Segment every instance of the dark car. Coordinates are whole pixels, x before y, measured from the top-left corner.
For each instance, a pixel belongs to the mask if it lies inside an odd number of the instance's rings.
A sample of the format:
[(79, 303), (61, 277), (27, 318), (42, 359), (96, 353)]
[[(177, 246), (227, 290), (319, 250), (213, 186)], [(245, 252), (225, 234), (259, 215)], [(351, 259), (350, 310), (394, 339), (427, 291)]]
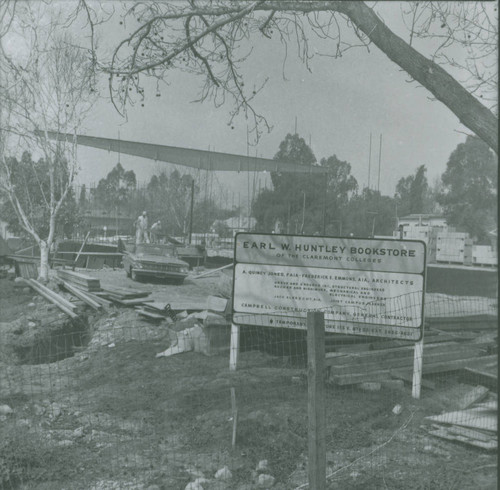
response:
[(175, 246), (167, 244), (166, 245), (154, 244), (139, 244), (134, 247), (134, 251), (125, 251), (123, 258), (123, 262), (124, 268), (128, 276), (135, 280), (146, 278), (155, 278), (166, 279), (181, 285), (188, 274), (189, 264), (181, 260), (177, 256)]

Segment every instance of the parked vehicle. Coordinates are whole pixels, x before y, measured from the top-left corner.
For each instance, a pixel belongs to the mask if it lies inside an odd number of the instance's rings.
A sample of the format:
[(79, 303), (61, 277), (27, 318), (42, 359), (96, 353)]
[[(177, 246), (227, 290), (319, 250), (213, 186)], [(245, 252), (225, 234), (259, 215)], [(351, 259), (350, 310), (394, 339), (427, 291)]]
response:
[(132, 251), (125, 251), (123, 258), (123, 262), (124, 268), (128, 276), (135, 280), (147, 278), (157, 278), (169, 280), (181, 285), (188, 274), (189, 264), (179, 259), (176, 252), (175, 246), (168, 244), (137, 244)]

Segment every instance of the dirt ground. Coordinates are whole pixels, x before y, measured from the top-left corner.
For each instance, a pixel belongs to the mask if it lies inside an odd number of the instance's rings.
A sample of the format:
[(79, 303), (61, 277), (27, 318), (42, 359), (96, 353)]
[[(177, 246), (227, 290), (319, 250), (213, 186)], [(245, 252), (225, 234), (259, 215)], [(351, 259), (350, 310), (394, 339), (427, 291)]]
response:
[[(236, 372), (229, 372), (229, 352), (208, 356), (192, 352), (157, 359), (154, 355), (169, 346), (172, 337), (166, 325), (155, 325), (139, 318), (133, 308), (112, 308), (98, 315), (87, 312), (88, 337), (71, 345), (74, 356), (52, 362), (21, 364), (18, 350), (0, 350), (0, 406), (8, 405), (14, 413), (0, 415), (0, 489), (18, 488), (47, 490), (94, 489), (183, 490), (198, 478), (199, 486), (190, 489), (250, 490), (258, 488), (301, 489), (307, 480), (307, 386), (304, 359), (292, 355), (302, 350), (281, 337), (283, 355), (269, 355), (268, 336), (257, 331), (248, 333)], [(409, 385), (397, 390), (364, 391), (355, 386), (327, 388), (327, 459), (328, 489), (497, 489), (497, 454), (429, 437), (423, 417), (455, 409), (459, 398), (472, 388), (449, 374), (434, 378), (435, 390), (424, 390), (420, 400), (412, 399)], [(63, 323), (67, 320), (31, 291), (15, 288), (12, 280), (0, 278), (0, 334), (28, 338), (29, 327), (38, 332), (50, 316)], [(122, 271), (103, 270), (90, 273), (104, 283), (153, 291), (152, 298), (161, 302), (202, 301), (218, 291), (216, 278), (189, 280), (182, 286), (131, 282)], [(258, 486), (259, 471), (274, 478), (273, 486)], [(227, 466), (232, 476), (227, 480), (214, 478), (217, 471)], [(231, 388), (235, 388), (237, 416), (232, 408)], [(231, 445), (235, 417), (236, 421), (236, 446)], [(396, 416), (392, 409), (399, 404), (403, 410)], [(53, 335), (50, 342), (57, 343), (57, 335)]]

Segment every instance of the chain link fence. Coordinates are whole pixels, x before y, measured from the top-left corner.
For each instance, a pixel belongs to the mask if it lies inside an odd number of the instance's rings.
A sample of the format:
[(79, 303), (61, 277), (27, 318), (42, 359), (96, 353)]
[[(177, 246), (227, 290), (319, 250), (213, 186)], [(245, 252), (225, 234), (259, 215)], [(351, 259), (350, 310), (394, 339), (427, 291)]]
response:
[[(134, 309), (111, 307), (101, 314), (83, 310), (77, 321), (71, 321), (60, 314), (52, 323), (26, 320), (35, 314), (0, 324), (0, 489), (240, 489), (274, 488), (287, 489), (308, 489), (308, 412), (311, 402), (308, 392), (307, 331), (302, 328), (279, 328), (259, 325), (255, 315), (239, 316), (239, 339), (236, 370), (230, 371), (231, 314), (217, 315), (210, 313), (178, 314), (175, 322), (152, 323), (140, 318)], [(415, 356), (414, 342), (399, 338), (350, 334), (345, 310), (325, 309), (326, 333), (325, 413), (326, 489), (474, 488), (496, 488), (496, 429), (497, 303), (493, 298), (425, 295), (425, 326), (420, 359)], [(365, 310), (375, 328), (383, 328), (388, 316), (412, 316), (420, 301), (397, 296)], [(423, 360), (420, 399), (412, 398), (413, 368)], [(39, 311), (49, 308), (40, 297), (27, 298), (26, 310)], [(329, 324), (338, 326), (343, 319), (347, 331), (332, 333)]]

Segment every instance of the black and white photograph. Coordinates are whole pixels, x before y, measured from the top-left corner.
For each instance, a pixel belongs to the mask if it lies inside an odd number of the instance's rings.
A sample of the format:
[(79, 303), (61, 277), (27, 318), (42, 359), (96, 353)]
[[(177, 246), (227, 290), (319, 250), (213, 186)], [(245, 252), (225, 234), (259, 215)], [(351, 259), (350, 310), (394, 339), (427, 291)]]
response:
[(495, 490), (498, 485), (498, 1), (152, 0), (0, 0), (0, 490)]

